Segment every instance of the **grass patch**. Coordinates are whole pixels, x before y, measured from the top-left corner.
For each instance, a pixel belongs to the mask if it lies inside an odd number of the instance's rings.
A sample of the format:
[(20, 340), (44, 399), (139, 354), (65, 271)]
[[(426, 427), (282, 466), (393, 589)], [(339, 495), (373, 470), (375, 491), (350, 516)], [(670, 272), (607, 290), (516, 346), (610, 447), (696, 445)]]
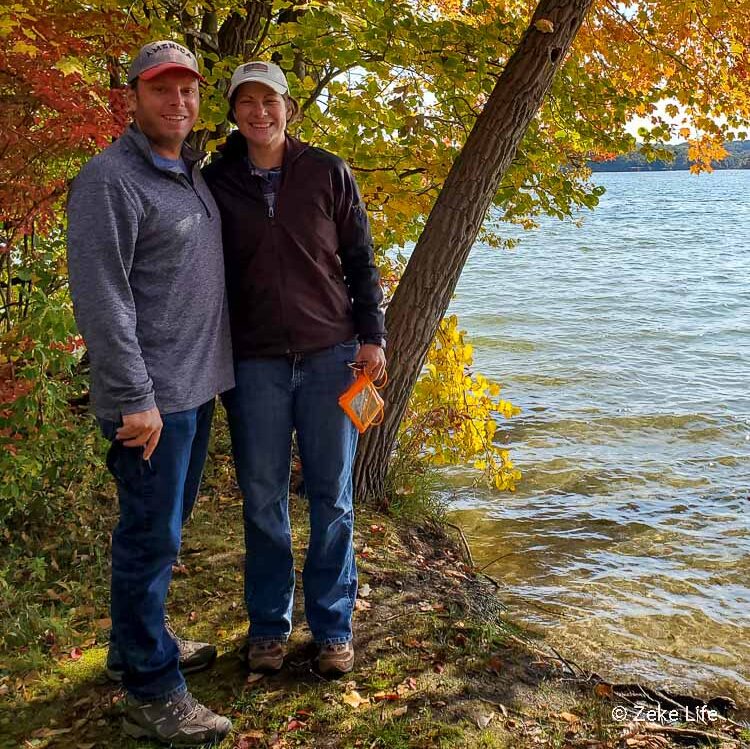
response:
[[(300, 597), (295, 601), (295, 626), (283, 672), (251, 685), (239, 654), (248, 628), (242, 598), (243, 539), (240, 497), (235, 489), (226, 433), (216, 433), (201, 498), (185, 533), (181, 565), (174, 578), (167, 606), (175, 626), (183, 636), (216, 642), (220, 655), (212, 670), (187, 678), (195, 697), (234, 720), (234, 732), (220, 747), (367, 749), (409, 747), (473, 747), (525, 749), (579, 746), (618, 747), (623, 726), (611, 724), (608, 704), (562, 679), (558, 661), (545, 658), (520, 640), (529, 634), (498, 616), (498, 606), (488, 605), (494, 591), (467, 570), (456, 547), (434, 523), (421, 527), (406, 518), (429, 516), (424, 494), (396, 506), (396, 517), (358, 507), (355, 547), (361, 582), (370, 585), (370, 595), (359, 600), (354, 620), (357, 663), (351, 678), (327, 682), (311, 669), (315, 652), (304, 619)], [(121, 693), (104, 678), (107, 632), (109, 532), (116, 516), (113, 496), (93, 494), (78, 503), (79, 526), (54, 538), (28, 537), (28, 543), (3, 552), (2, 665), (0, 669), (0, 748), (62, 749), (155, 747), (153, 743), (128, 740), (120, 731)], [(298, 569), (307, 543), (306, 501), (292, 496), (293, 538)]]

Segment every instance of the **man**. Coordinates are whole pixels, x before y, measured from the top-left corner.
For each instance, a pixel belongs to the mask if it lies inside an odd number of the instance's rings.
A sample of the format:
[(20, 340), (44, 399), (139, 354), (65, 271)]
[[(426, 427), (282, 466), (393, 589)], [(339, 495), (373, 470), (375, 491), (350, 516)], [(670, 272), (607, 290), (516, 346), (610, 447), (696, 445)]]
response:
[(219, 740), (231, 730), (230, 721), (211, 712), (188, 693), (182, 673), (208, 667), (216, 656), (215, 646), (178, 639), (165, 624), (164, 603), (181, 539), (181, 527), (194, 505), (205, 460), (215, 395), (234, 386), (225, 289), (219, 212), (198, 168), (199, 156), (183, 143), (197, 119), (201, 76), (193, 53), (172, 41), (158, 41), (143, 46), (129, 69), (128, 105), (134, 121), (120, 139), (86, 164), (72, 185), (68, 208), (68, 244), (70, 285), (76, 317), (90, 354), (92, 406), (105, 435), (112, 441), (106, 462), (117, 484), (121, 515), (112, 539), (111, 640), (107, 674), (122, 680), (127, 693), (124, 728), (129, 735), (190, 746)]

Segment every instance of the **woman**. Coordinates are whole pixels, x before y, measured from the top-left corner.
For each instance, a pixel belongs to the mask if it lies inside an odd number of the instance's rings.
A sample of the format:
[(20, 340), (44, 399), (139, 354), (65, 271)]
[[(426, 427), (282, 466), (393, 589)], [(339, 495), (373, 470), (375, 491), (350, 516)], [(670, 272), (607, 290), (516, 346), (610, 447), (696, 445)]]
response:
[(280, 67), (258, 60), (237, 67), (229, 87), (230, 118), (239, 129), (230, 135), (219, 159), (205, 169), (205, 176), (221, 210), (226, 272), (235, 359), (236, 388), (225, 397), (239, 485), (243, 493), (246, 550), (245, 595), (250, 622), (248, 664), (251, 671), (275, 671), (281, 668), (291, 627), (294, 577), (288, 502), (292, 433), (296, 433), (310, 515), (310, 538), (303, 576), (306, 618), (318, 649), (317, 666), (321, 673), (335, 675), (351, 671), (354, 660), (351, 619), (358, 586), (353, 550), (352, 467), (358, 433), (337, 400), (353, 381), (353, 365), (364, 367), (373, 379), (381, 376), (385, 366), (382, 296), (367, 218), (352, 173), (341, 158), (289, 136), (285, 128), (300, 112)]

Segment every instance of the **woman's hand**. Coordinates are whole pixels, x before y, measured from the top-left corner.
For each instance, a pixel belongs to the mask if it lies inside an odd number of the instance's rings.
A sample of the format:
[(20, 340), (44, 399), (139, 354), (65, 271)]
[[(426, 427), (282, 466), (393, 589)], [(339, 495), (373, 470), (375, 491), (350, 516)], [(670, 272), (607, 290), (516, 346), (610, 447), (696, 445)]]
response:
[(381, 378), (385, 371), (386, 363), (385, 353), (382, 347), (375, 344), (362, 344), (356, 357), (356, 362), (364, 364), (365, 371), (373, 382), (377, 382)]

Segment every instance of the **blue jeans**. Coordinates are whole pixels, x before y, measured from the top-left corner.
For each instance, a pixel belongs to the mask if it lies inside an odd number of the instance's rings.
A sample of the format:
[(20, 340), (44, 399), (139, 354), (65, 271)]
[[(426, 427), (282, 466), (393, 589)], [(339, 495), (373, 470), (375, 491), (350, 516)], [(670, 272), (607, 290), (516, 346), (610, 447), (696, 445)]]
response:
[(310, 517), (310, 537), (303, 573), (305, 614), (315, 642), (322, 644), (348, 642), (352, 637), (351, 618), (357, 590), (357, 575), (353, 547), (352, 467), (359, 433), (338, 403), (338, 398), (354, 380), (353, 370), (347, 364), (355, 359), (359, 345), (353, 341), (310, 354), (247, 359), (235, 363), (236, 388), (223, 395), (230, 428), (238, 482), (243, 493), (246, 554), (245, 575), (245, 598), (250, 621), (250, 641), (286, 640), (290, 634), (295, 579), (288, 506), (292, 435), (295, 429)]
[(166, 631), (164, 623), (164, 605), (181, 541), (182, 525), (190, 515), (196, 500), (206, 456), (214, 404), (212, 400), (195, 409), (162, 415), (163, 429), (156, 449), (148, 462), (142, 459), (143, 448), (126, 447), (115, 439), (116, 422), (99, 419), (100, 426), (104, 434), (112, 443), (107, 455), (107, 465), (117, 483), (120, 517), (112, 538), (111, 616), (112, 620), (111, 647), (117, 647), (124, 668), (123, 683), (127, 691), (140, 700), (164, 699), (186, 690), (185, 681), (179, 669), (179, 654), (176, 644)]

